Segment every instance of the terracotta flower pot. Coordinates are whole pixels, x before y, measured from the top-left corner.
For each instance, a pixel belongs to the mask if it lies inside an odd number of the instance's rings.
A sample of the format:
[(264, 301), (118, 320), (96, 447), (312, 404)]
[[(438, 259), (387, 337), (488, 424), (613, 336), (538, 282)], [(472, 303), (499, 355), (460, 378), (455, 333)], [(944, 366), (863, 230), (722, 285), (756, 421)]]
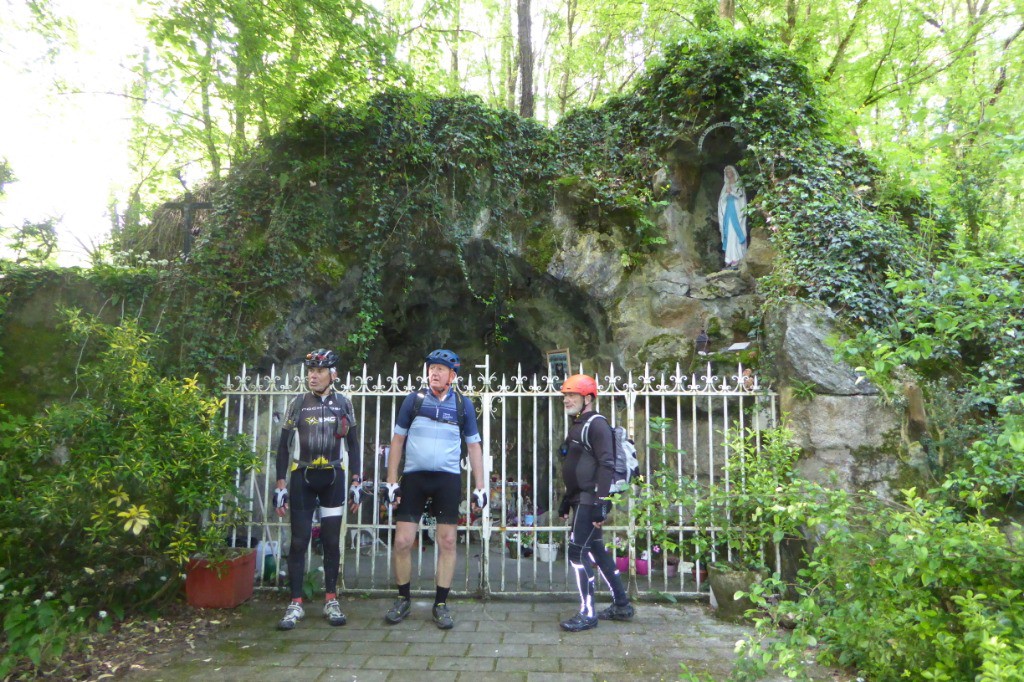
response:
[(256, 558), (256, 551), (248, 548), (233, 558), (212, 564), (206, 558), (192, 558), (186, 566), (186, 599), (191, 606), (199, 608), (233, 608), (250, 598), (253, 594)]

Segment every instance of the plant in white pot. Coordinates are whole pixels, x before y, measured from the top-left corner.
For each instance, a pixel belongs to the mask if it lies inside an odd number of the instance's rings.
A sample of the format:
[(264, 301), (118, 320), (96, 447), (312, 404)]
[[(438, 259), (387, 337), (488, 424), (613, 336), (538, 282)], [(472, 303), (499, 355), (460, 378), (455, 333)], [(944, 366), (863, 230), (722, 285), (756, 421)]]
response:
[(528, 558), (532, 556), (533, 552), (534, 539), (532, 534), (528, 532), (511, 532), (506, 535), (505, 544), (509, 557), (513, 559)]
[(538, 560), (545, 562), (552, 562), (556, 560), (558, 556), (562, 532), (547, 530), (537, 532), (536, 552)]

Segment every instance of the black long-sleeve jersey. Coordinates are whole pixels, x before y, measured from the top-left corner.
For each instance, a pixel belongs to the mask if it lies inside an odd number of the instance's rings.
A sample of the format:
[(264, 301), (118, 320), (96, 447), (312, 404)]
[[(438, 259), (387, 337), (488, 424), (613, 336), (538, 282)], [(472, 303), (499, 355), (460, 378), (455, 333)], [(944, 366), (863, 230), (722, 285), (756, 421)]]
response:
[[(608, 497), (614, 473), (614, 437), (607, 419), (599, 418), (594, 411), (587, 411), (577, 416), (570, 427), (563, 449), (565, 452), (562, 465), (562, 472), (568, 498), (572, 503), (593, 504), (599, 498)], [(582, 441), (582, 431), (588, 420), (592, 420), (587, 433), (590, 449), (587, 449)]]
[[(277, 480), (284, 479), (291, 463), (293, 469), (315, 462), (326, 464), (340, 462), (342, 455), (342, 439), (344, 439), (347, 452), (347, 471), (361, 476), (361, 455), (356, 428), (356, 420), (352, 403), (346, 396), (332, 390), (325, 396), (321, 397), (309, 392), (296, 398), (290, 405), (282, 428), (276, 460)], [(292, 438), (297, 438), (297, 459), (290, 459)]]

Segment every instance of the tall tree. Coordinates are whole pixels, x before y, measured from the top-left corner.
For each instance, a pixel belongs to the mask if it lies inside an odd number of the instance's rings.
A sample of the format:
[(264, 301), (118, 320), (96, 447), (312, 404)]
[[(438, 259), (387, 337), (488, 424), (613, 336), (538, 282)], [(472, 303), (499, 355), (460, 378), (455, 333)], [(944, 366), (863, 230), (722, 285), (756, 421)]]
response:
[(360, 0), (268, 0), (256, 4), (247, 0), (148, 0), (153, 10), (149, 28), (157, 49), (151, 75), (164, 101), (177, 102), (182, 115), (174, 118), (174, 124), (181, 127), (184, 139), (198, 141), (201, 162), (215, 178), (223, 167), (245, 154), (258, 135), (270, 133), (283, 121), (308, 110), (360, 96), (400, 77), (393, 58), (394, 39), (377, 11)]
[(735, 25), (735, 0), (719, 0), (719, 16), (731, 25)]
[(573, 86), (575, 71), (574, 59), (576, 34), (578, 30), (577, 17), (578, 0), (565, 0), (564, 6), (565, 14), (565, 40), (562, 63), (562, 72), (558, 81), (557, 104), (557, 111), (560, 118), (564, 115), (576, 90)]
[(515, 93), (517, 88), (518, 72), (518, 60), (515, 55), (514, 46), (514, 35), (512, 31), (512, 0), (503, 0), (502, 5), (501, 63), (505, 96), (505, 107), (510, 110), (515, 110)]
[(517, 0), (518, 33), (520, 81), (521, 81), (519, 114), (525, 118), (533, 118), (535, 113), (533, 73), (534, 59), (531, 31), (532, 22), (531, 13), (531, 0)]
[(452, 11), (452, 33), (449, 40), (449, 46), (451, 61), (450, 71), (451, 75), (451, 89), (454, 91), (460, 89), (460, 79), (459, 52), (461, 36), (461, 11), (462, 7), (461, 0), (453, 0)]

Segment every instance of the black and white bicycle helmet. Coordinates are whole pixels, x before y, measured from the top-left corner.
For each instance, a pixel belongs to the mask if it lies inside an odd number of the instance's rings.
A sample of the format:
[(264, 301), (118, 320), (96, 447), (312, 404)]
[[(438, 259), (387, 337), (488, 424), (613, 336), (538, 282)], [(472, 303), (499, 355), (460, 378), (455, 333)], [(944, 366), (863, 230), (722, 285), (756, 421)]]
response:
[(334, 368), (339, 364), (339, 359), (336, 353), (331, 350), (321, 348), (306, 354), (304, 362), (305, 366), (310, 368), (314, 367), (329, 368)]

